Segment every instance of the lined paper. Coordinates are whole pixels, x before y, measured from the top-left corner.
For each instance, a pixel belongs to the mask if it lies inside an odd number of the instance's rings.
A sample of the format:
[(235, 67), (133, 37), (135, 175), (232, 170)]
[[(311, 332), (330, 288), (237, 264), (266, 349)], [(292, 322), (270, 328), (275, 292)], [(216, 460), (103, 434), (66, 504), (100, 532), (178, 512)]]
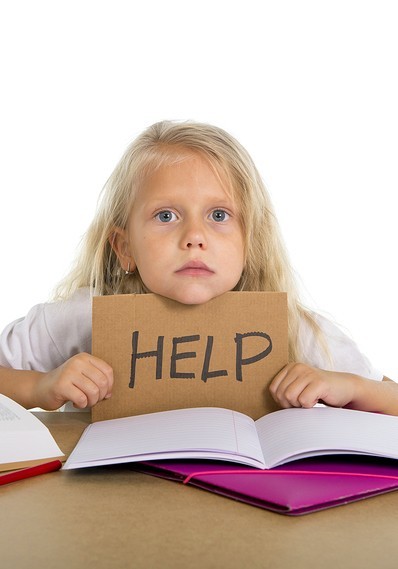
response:
[(265, 462), (267, 468), (305, 457), (330, 454), (365, 454), (398, 459), (398, 417), (339, 408), (325, 407), (316, 407), (311, 409), (291, 408), (269, 414), (256, 421), (256, 426)]
[(176, 410), (97, 422), (88, 427), (64, 467), (68, 469), (136, 461), (167, 459), (209, 459), (230, 461), (260, 468), (269, 468), (302, 458), (331, 454), (363, 454), (398, 459), (398, 417), (352, 410), (322, 406), (309, 409), (285, 409), (271, 413), (256, 421), (240, 413), (221, 408), (197, 408)]
[(236, 461), (243, 460), (245, 464), (252, 464), (258, 467), (262, 467), (262, 454), (253, 419), (232, 410), (216, 408), (194, 408), (162, 412), (97, 422), (89, 425), (64, 467), (66, 469), (105, 464), (164, 458), (216, 458)]

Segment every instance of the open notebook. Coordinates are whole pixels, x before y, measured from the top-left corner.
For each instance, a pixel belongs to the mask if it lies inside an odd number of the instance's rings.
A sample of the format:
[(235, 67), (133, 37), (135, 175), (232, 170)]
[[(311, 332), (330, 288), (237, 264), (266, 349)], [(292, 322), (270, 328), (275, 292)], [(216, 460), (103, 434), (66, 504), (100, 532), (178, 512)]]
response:
[(171, 459), (202, 459), (223, 460), (261, 469), (267, 469), (303, 458), (320, 455), (335, 454), (365, 454), (398, 459), (398, 417), (327, 407), (318, 407), (310, 409), (285, 409), (271, 413), (255, 421), (243, 414), (226, 409), (216, 408), (203, 408), (181, 409), (96, 422), (88, 426), (66, 463), (64, 469), (80, 468), (130, 462)]
[(277, 512), (292, 515), (303, 514), (398, 489), (398, 460), (398, 442), (398, 417), (326, 407), (318, 407), (311, 409), (287, 409), (275, 412), (255, 421), (244, 415), (226, 409), (206, 408), (178, 410), (97, 422), (88, 427), (64, 467), (70, 469), (132, 462), (131, 468), (150, 474), (184, 482), (241, 501)]

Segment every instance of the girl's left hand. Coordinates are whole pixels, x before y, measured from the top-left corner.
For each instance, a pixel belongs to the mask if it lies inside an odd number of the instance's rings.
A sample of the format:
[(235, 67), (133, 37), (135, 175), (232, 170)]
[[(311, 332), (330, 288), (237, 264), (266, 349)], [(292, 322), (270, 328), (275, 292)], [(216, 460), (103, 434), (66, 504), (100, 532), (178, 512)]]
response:
[(354, 399), (360, 378), (352, 374), (346, 373), (334, 372), (317, 369), (301, 363), (291, 363), (284, 367), (276, 376), (270, 384), (270, 390), (273, 397), (283, 408), (294, 407), (300, 407), (309, 408), (313, 407), (316, 403), (321, 402), (331, 406), (342, 407), (349, 405)]

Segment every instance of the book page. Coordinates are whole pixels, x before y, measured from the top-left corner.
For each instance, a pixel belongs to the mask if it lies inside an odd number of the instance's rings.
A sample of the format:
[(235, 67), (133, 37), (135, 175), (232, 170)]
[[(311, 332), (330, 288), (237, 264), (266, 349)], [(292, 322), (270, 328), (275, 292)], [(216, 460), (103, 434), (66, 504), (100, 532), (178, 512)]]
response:
[(12, 400), (5, 396), (0, 394), (0, 470), (9, 469), (13, 463), (25, 463), (33, 461), (40, 461), (47, 459), (62, 457), (63, 453), (59, 448), (46, 426), (34, 415)]
[(398, 418), (393, 416), (332, 407), (315, 407), (311, 409), (292, 408), (274, 412), (256, 421), (256, 426), (263, 452), (265, 464), (268, 468), (294, 460), (311, 456), (331, 454), (366, 454), (398, 459)]
[(6, 432), (24, 430), (28, 428), (34, 430), (46, 428), (41, 422), (28, 411), (14, 401), (5, 396), (0, 394), (0, 433), (2, 437)]
[(194, 408), (162, 412), (97, 422), (89, 425), (65, 465), (64, 469), (133, 461), (168, 458), (214, 458), (238, 461), (262, 466), (262, 454), (253, 420), (245, 415), (229, 410), (217, 408)]
[(20, 419), (17, 414), (3, 404), (0, 399), (0, 422), (11, 422), (20, 420)]

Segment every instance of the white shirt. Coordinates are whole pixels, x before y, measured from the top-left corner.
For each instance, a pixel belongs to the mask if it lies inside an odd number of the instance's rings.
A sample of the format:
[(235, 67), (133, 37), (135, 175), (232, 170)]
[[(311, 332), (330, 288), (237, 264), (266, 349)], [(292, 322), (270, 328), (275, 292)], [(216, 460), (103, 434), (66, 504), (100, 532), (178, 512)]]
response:
[[(9, 324), (0, 335), (0, 366), (25, 370), (48, 371), (56, 368), (78, 352), (91, 352), (91, 301), (89, 288), (81, 288), (68, 300), (36, 305), (23, 317)], [(370, 379), (379, 380), (383, 379), (383, 374), (376, 370), (359, 350), (355, 343), (335, 325), (324, 317), (316, 315), (316, 319), (323, 333), (333, 363), (330, 362), (319, 345), (310, 326), (306, 322), (301, 323), (300, 336), (303, 352), (303, 363), (322, 369), (332, 369), (337, 371), (354, 373)]]

